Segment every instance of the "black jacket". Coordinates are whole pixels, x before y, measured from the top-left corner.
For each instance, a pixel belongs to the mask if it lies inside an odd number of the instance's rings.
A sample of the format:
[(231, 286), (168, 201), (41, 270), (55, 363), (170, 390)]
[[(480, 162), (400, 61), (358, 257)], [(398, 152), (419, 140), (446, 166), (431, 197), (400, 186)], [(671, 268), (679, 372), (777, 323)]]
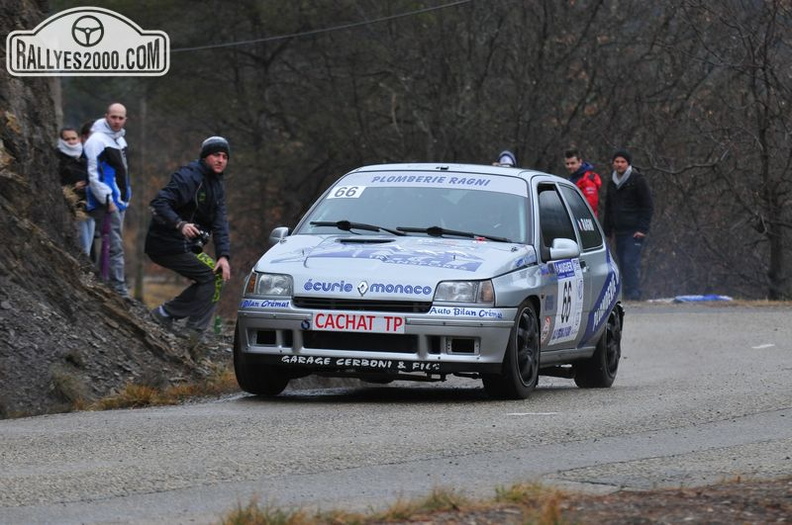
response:
[[(84, 156), (76, 158), (66, 154), (56, 149), (59, 161), (59, 168), (60, 182), (62, 186), (72, 186), (81, 181), (88, 183), (87, 161)], [(82, 203), (86, 198), (86, 187), (74, 190)]]
[(190, 252), (195, 245), (194, 240), (185, 238), (176, 227), (183, 221), (197, 224), (203, 230), (213, 235), (216, 258), (225, 257), (230, 259), (230, 242), (222, 174), (216, 174), (202, 161), (193, 161), (174, 172), (166, 186), (160, 190), (150, 204), (152, 216), (145, 244), (145, 252), (150, 255), (173, 255)]
[(634, 166), (629, 178), (618, 188), (611, 178), (608, 183), (606, 195), (603, 228), (606, 235), (641, 232), (645, 234), (649, 233), (653, 210), (653, 201), (650, 189), (644, 177)]

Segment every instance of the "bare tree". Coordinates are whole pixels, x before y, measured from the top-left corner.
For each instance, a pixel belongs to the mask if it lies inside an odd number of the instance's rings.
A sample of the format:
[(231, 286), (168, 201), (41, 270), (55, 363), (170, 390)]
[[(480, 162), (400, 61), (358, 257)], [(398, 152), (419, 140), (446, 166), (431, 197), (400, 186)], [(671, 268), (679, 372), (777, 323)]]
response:
[[(194, 144), (210, 132), (228, 135), (233, 149), (228, 188), (237, 267), (248, 267), (264, 248), (272, 226), (293, 224), (312, 201), (339, 175), (359, 165), (394, 161), (491, 162), (500, 149), (514, 149), (522, 165), (562, 174), (562, 152), (570, 143), (581, 147), (606, 177), (613, 149), (628, 146), (656, 192), (657, 211), (646, 255), (645, 289), (652, 295), (719, 292), (751, 297), (788, 298), (791, 289), (784, 258), (788, 256), (790, 172), (789, 8), (786, 0), (729, 0), (715, 4), (698, 0), (591, 2), (541, 0), (531, 3), (501, 0), (452, 3), (367, 0), (298, 1), (275, 4), (260, 0), (241, 0), (219, 20), (207, 14), (225, 4), (176, 2), (151, 9), (129, 0), (115, 0), (112, 6), (146, 26), (168, 31), (174, 49), (170, 74), (160, 79), (108, 83), (109, 88), (146, 98), (151, 139), (147, 157), (161, 160), (149, 169), (163, 172), (191, 156)], [(65, 100), (77, 100), (78, 81), (64, 86)]]

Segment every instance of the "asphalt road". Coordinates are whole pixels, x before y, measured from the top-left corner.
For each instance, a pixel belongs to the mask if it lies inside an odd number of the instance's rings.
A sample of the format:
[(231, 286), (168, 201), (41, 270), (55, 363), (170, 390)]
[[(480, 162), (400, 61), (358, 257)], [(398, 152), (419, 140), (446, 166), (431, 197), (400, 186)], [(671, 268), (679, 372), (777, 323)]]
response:
[(638, 489), (702, 485), (734, 479), (769, 478), (792, 475), (792, 307), (669, 305), (631, 305), (627, 311), (620, 373), (612, 389), (581, 390), (570, 380), (541, 377), (538, 390), (527, 401), (488, 401), (478, 381), (459, 379), (432, 385), (400, 384), (314, 390), (290, 390), (275, 401), (240, 395), (209, 402), (174, 407), (66, 414), (0, 421), (0, 523), (96, 524), (101, 523), (213, 523), (239, 503), (245, 505), (252, 499), (282, 507), (359, 510), (386, 507), (400, 499), (427, 495), (432, 488), (453, 488), (474, 497), (493, 497), (496, 488), (519, 482), (539, 481), (583, 490), (608, 491), (620, 486)]

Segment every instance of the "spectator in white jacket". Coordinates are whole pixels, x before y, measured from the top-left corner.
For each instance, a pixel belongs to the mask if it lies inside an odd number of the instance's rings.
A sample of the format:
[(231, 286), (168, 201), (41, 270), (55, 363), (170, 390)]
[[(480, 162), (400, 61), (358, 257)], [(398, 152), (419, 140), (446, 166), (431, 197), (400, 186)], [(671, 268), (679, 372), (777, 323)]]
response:
[(102, 276), (115, 291), (125, 298), (130, 298), (125, 280), (123, 236), (123, 219), (131, 197), (131, 190), (127, 158), (127, 144), (124, 138), (125, 132), (124, 126), (127, 120), (126, 109), (121, 103), (113, 103), (107, 109), (105, 116), (94, 123), (90, 136), (83, 146), (87, 162), (89, 189), (87, 196), (87, 210), (94, 219), (98, 230), (102, 233), (103, 245), (98, 259)]

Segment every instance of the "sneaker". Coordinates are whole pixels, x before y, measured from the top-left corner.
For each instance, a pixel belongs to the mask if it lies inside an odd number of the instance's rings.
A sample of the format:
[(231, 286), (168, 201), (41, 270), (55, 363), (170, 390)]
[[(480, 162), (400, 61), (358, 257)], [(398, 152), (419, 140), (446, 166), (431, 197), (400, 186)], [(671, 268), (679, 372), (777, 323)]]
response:
[(173, 318), (163, 314), (160, 307), (157, 307), (150, 311), (150, 315), (153, 320), (158, 324), (164, 328), (171, 330), (173, 326)]
[(121, 282), (112, 281), (110, 284), (111, 289), (118, 294), (121, 298), (126, 299), (131, 299), (131, 296), (125, 283)]

